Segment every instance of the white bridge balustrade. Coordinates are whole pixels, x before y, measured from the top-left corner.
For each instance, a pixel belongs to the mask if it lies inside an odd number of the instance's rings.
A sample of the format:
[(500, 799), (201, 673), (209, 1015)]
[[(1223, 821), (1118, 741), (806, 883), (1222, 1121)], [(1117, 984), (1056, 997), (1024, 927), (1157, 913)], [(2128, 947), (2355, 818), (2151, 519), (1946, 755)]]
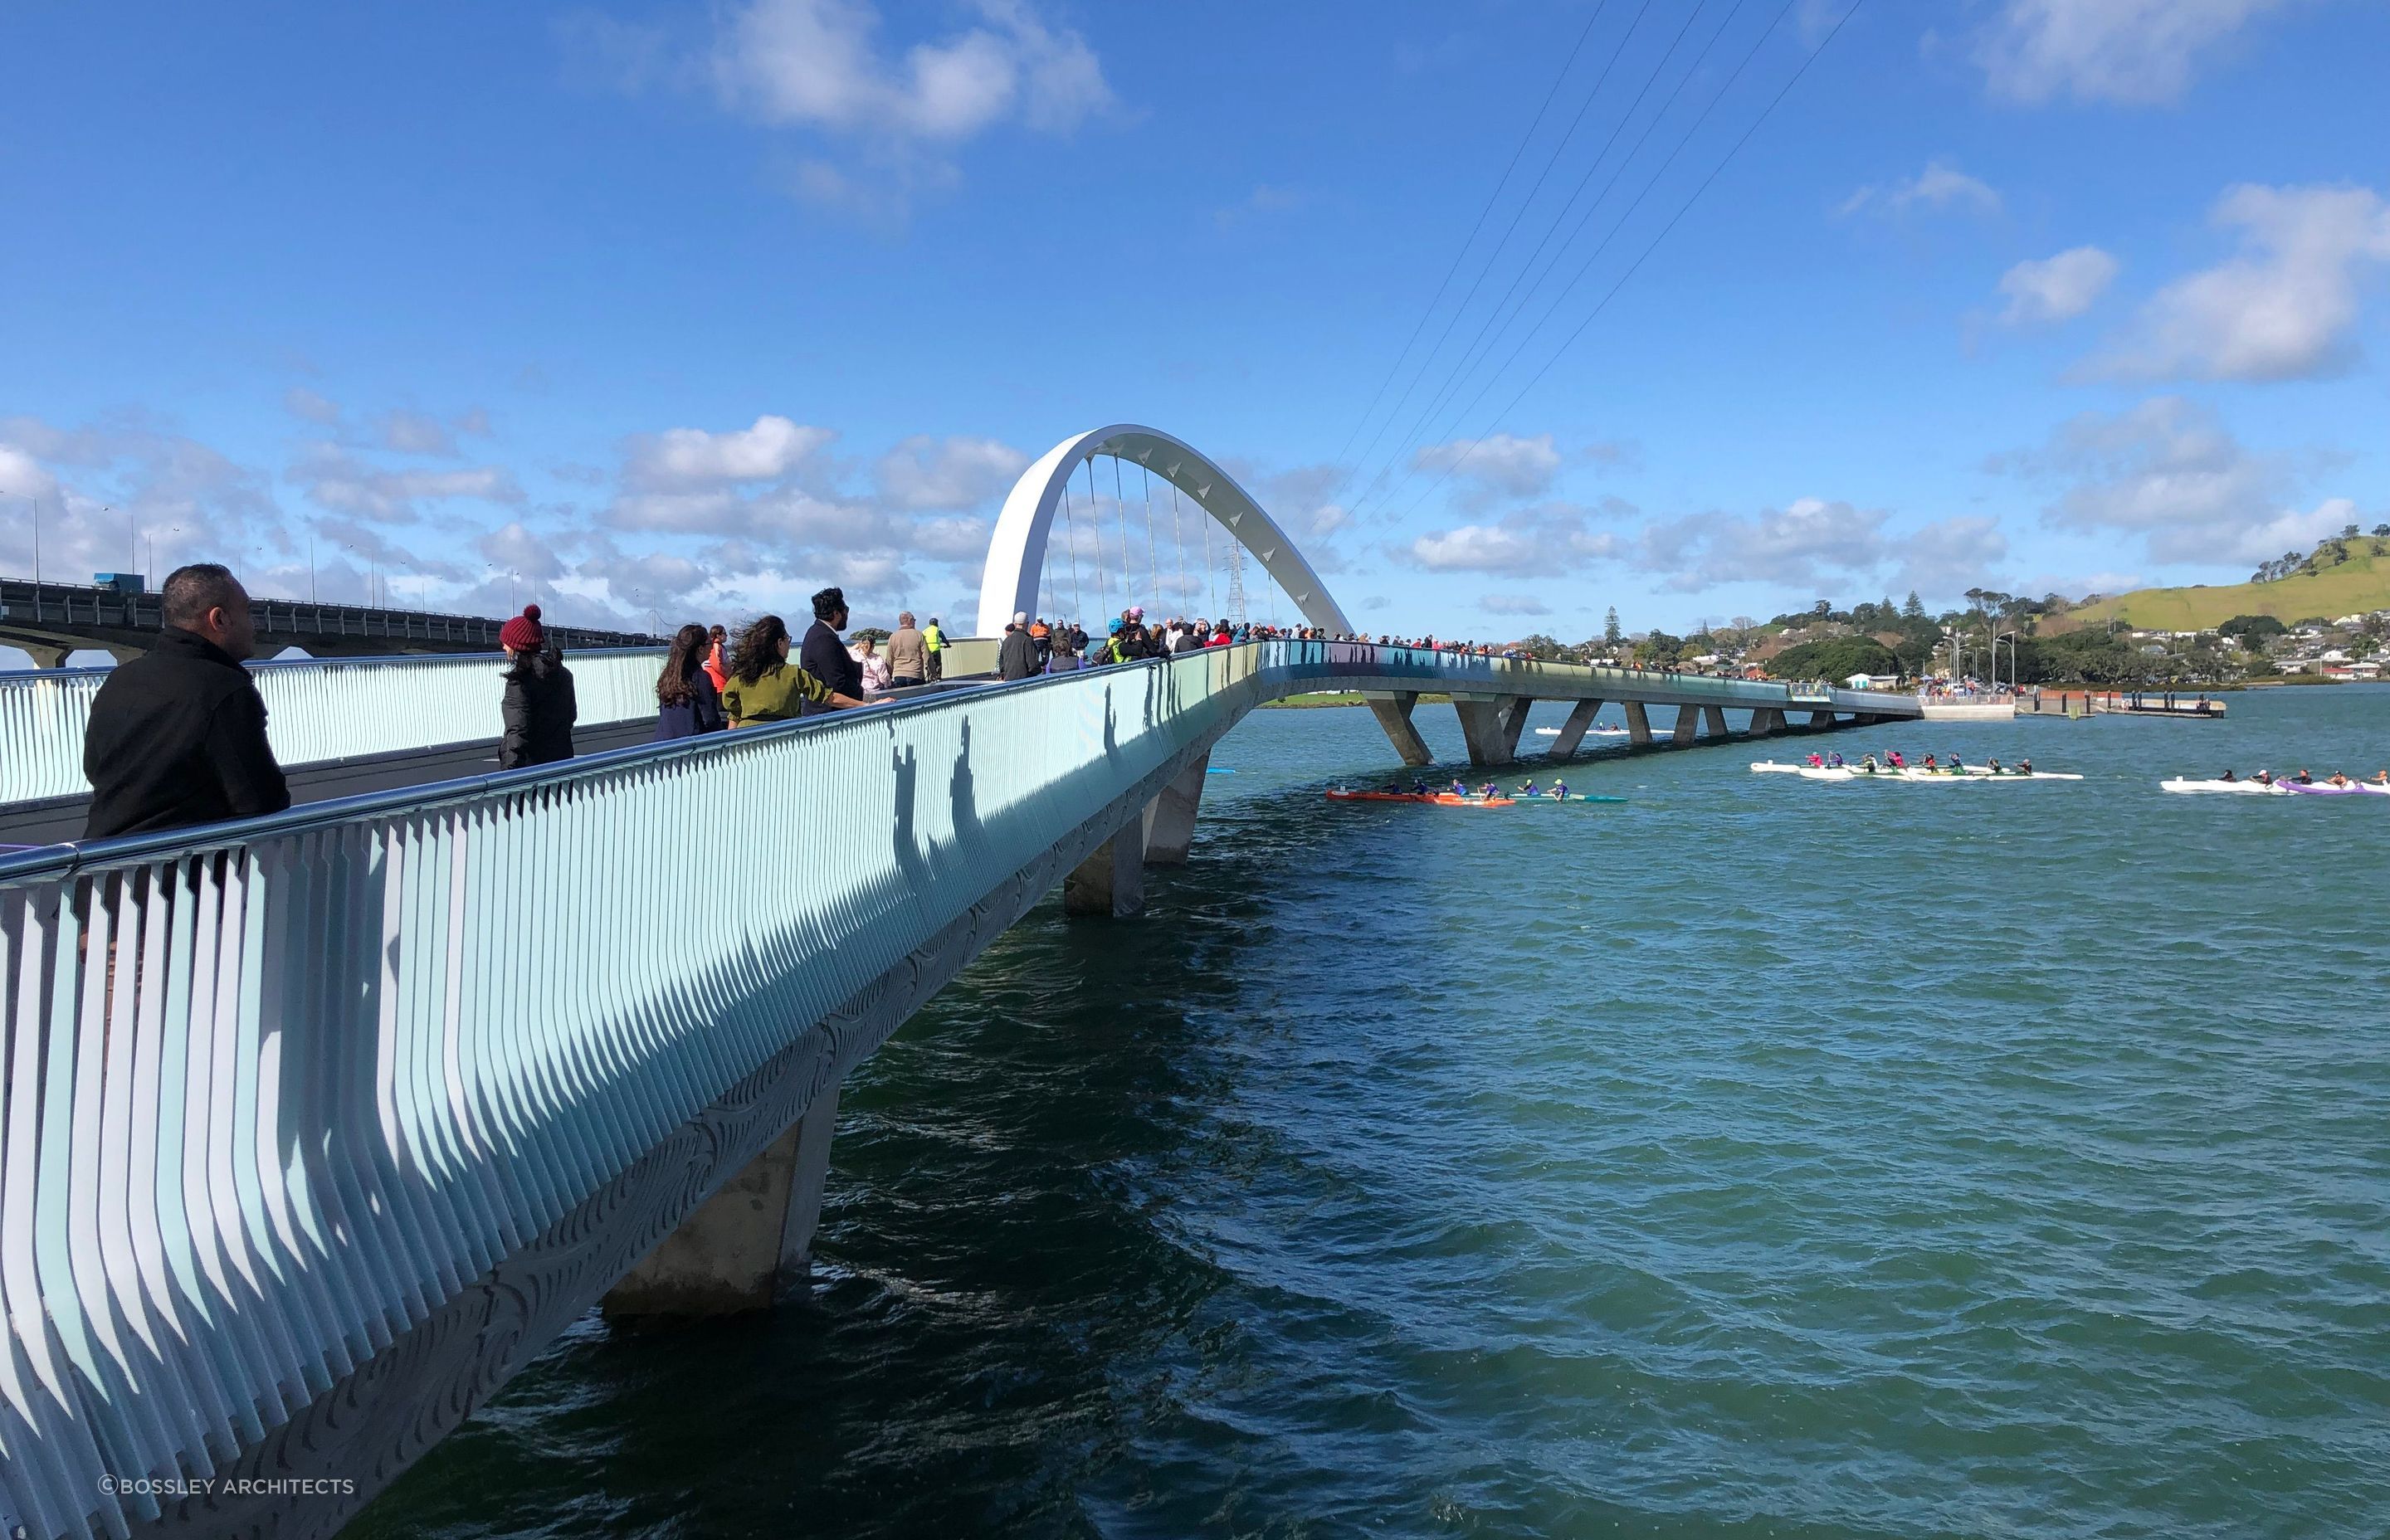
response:
[[(502, 733), (503, 658), (485, 654), (263, 661), (250, 665), (268, 709), (268, 737), (299, 801), (443, 778), (482, 768)], [(89, 791), (83, 771), (83, 742), (91, 705), (109, 672), (104, 668), (0, 674), (0, 843), (44, 843), (80, 835)], [(623, 648), (570, 652), (579, 713), (576, 738), (584, 748), (612, 748), (643, 738), (656, 716), (655, 686), (664, 649)]]
[[(1343, 643), (1274, 640), (297, 808), (265, 819), (0, 857), (0, 1533), (52, 1537), (144, 1533), (328, 1534), (816, 1109), (794, 1163), (819, 1165), (842, 1075), (1009, 924), (1074, 871), (1094, 896), (1073, 906), (1131, 913), (1142, 862), (1183, 859), (1212, 744), (1256, 705), (1314, 689), (1479, 696), (1513, 738), (1523, 699), (1676, 699), (1688, 714), (1733, 704), (1780, 720), (1793, 699), (1786, 687), (1511, 662)], [(353, 1482), (335, 1490), (218, 1485), (227, 1478)], [(742, 895), (689, 924), (701, 894)], [(1890, 713), (1905, 697), (1832, 703)], [(760, 841), (753, 809), (786, 808)]]

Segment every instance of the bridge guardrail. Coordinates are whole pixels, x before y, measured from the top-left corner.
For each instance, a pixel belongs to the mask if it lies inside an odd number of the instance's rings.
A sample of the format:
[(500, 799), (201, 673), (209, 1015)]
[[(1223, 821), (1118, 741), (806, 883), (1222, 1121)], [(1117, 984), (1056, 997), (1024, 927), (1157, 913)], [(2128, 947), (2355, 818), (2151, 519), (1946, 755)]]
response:
[[(502, 733), (503, 659), (492, 654), (257, 661), (250, 665), (268, 709), (268, 737), (279, 763), (291, 766), (497, 738)], [(90, 707), (109, 669), (0, 674), (0, 804), (84, 792), (83, 745)], [(581, 723), (592, 726), (655, 713), (654, 687), (664, 649), (625, 648), (568, 652)]]
[[(1532, 694), (1540, 666), (1339, 643), (1275, 641), (1029, 681), (307, 806), (263, 818), (0, 857), (0, 1517), (40, 1539), (125, 1529), (160, 1512), (146, 1479), (205, 1475), (279, 1426), (598, 1190), (780, 1048), (1070, 836), (1089, 816), (1275, 692), (1471, 686)], [(1780, 705), (1782, 687), (1702, 681), (1718, 703)], [(748, 895), (729, 910), (691, 924), (689, 897), (710, 885)], [(788, 807), (770, 841), (726, 810)]]

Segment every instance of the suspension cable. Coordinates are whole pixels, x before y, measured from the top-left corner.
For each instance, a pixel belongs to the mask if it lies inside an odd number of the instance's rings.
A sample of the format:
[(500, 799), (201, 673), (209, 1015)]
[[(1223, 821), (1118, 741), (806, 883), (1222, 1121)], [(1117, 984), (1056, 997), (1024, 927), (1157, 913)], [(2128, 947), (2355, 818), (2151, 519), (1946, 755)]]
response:
[(1203, 523), (1204, 547), (1207, 570), (1207, 580), (1210, 595), (1210, 607), (1214, 609), (1215, 621), (1223, 618), (1219, 604), (1217, 563), (1213, 558), (1211, 529), (1214, 520), (1207, 508)]
[(1158, 561), (1155, 552), (1152, 503), (1150, 494), (1150, 466), (1140, 466), (1143, 476), (1149, 542), (1150, 582), (1157, 610), (1166, 610), (1169, 607), (1161, 601), (1158, 576)]
[(1170, 482), (1174, 521), (1174, 532), (1177, 558), (1176, 569), (1177, 585), (1183, 600), (1189, 596), (1189, 586), (1186, 582), (1184, 569), (1186, 552), (1178, 500), (1178, 490), (1175, 481)]
[(1086, 463), (1089, 481), (1090, 492), (1091, 523), (1094, 537), (1097, 573), (1100, 605), (1110, 613), (1108, 586), (1105, 580), (1106, 570), (1100, 524), (1100, 506), (1093, 477), (1092, 462), (1094, 456), (1090, 454)]
[(1062, 488), (1066, 527), (1066, 539), (1070, 552), (1073, 591), (1073, 608), (1084, 617), (1084, 604), (1080, 587), (1078, 564), (1075, 547), (1075, 533), (1070, 509), (1069, 479), (1067, 475)]
[(1120, 532), (1123, 564), (1124, 608), (1136, 608), (1133, 591), (1133, 558), (1130, 553), (1126, 522), (1124, 495), (1123, 492), (1120, 456), (1116, 453), (1112, 456), (1115, 464), (1115, 505)]

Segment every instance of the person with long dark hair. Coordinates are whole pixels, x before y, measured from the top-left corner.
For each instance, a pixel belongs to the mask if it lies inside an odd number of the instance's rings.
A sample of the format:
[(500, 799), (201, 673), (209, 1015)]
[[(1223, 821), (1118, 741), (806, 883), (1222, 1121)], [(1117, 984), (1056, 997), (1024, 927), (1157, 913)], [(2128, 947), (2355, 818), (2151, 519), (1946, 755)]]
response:
[(541, 622), (541, 608), (533, 603), (501, 627), (500, 643), (509, 661), (504, 673), (503, 733), (499, 759), (503, 770), (570, 760), (574, 754), (573, 731), (577, 710), (572, 676)]
[(795, 718), (806, 704), (822, 711), (850, 709), (867, 704), (863, 699), (831, 687), (790, 659), (791, 638), (783, 620), (768, 613), (751, 622), (739, 635), (730, 659), (728, 682), (722, 693), (723, 706), (732, 728)]
[(659, 718), (653, 740), (663, 741), (725, 730), (727, 725), (721, 698), (706, 666), (710, 639), (706, 627), (693, 623), (683, 625), (675, 635), (657, 685)]

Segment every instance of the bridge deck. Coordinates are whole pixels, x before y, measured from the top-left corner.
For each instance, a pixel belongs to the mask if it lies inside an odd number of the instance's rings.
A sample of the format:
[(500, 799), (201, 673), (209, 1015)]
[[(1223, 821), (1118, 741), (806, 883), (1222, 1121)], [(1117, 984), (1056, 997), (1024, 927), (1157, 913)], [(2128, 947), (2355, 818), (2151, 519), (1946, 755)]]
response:
[[(144, 1527), (326, 1534), (504, 1380), (1079, 860), (1114, 838), (1253, 706), (1306, 690), (1433, 690), (1898, 713), (1905, 698), (1806, 699), (1785, 687), (1461, 660), (1351, 644), (1272, 642), (1042, 680), (322, 804), (249, 822), (0, 858), (0, 1054), (9, 1086), (0, 1118), (0, 1525), (45, 1537)], [(217, 1473), (350, 1479), (348, 1495), (153, 1495), (127, 1479)], [(703, 926), (687, 923), (690, 893), (740, 894)]]

